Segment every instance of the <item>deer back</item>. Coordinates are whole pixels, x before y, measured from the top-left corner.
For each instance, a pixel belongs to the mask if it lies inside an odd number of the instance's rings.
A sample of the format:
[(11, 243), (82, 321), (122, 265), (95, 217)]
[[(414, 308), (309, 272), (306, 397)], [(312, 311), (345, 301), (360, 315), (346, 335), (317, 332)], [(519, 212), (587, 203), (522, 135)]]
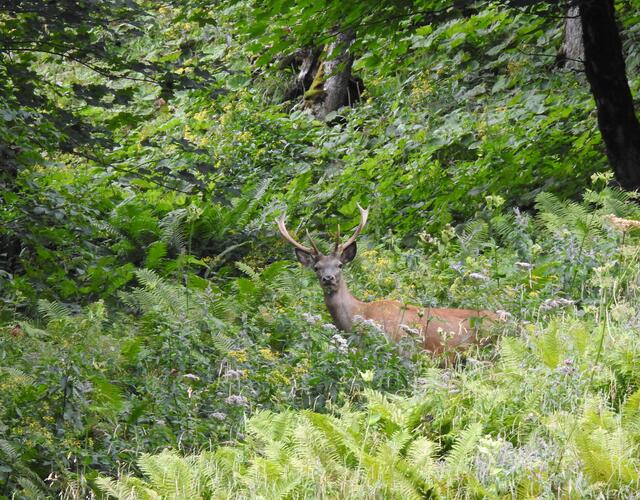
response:
[(394, 300), (382, 300), (368, 303), (360, 303), (356, 313), (366, 319), (372, 320), (378, 324), (392, 340), (397, 341), (409, 334), (418, 335), (425, 349), (435, 354), (440, 354), (446, 351), (459, 351), (470, 345), (482, 343), (477, 334), (490, 323), (496, 320), (497, 316), (492, 312), (485, 310), (455, 309), (441, 308), (423, 308), (403, 304)]

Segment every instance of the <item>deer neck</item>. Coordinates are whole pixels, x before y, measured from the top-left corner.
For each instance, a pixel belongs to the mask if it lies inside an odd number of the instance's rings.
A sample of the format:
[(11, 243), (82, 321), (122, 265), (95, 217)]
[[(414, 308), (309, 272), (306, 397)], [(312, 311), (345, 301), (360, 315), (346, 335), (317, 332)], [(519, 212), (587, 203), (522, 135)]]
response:
[(331, 290), (325, 290), (324, 295), (325, 303), (332, 317), (335, 326), (339, 329), (346, 332), (350, 332), (353, 324), (353, 317), (357, 312), (360, 301), (351, 295), (344, 281), (340, 280), (338, 287), (335, 291)]

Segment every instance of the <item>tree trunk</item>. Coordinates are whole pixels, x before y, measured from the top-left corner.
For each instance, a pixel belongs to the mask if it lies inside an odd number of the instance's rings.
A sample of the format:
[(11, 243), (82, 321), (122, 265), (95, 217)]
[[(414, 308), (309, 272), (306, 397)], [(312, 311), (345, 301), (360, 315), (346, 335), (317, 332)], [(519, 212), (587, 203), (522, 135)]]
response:
[(321, 48), (311, 48), (302, 49), (298, 51), (289, 58), (281, 63), (283, 67), (289, 66), (298, 73), (292, 79), (285, 90), (284, 95), (285, 101), (294, 99), (304, 94), (306, 90), (310, 88), (320, 63), (320, 56), (322, 52)]
[(579, 8), (577, 4), (572, 4), (567, 8), (564, 30), (564, 40), (557, 57), (559, 65), (571, 70), (582, 70), (584, 59), (584, 51), (582, 25), (579, 13)]
[(605, 146), (608, 159), (618, 182), (625, 189), (634, 190), (640, 188), (640, 125), (634, 111), (634, 104), (626, 76), (624, 58), (618, 29), (616, 24), (613, 0), (578, 0), (583, 36), (586, 75), (596, 102), (598, 124)]
[(318, 119), (323, 120), (329, 113), (338, 109), (343, 106), (352, 104), (359, 96), (353, 95), (349, 85), (352, 81), (351, 72), (353, 57), (349, 50), (354, 38), (353, 33), (347, 32), (339, 32), (335, 41), (328, 46), (326, 58), (321, 64), (309, 89), (304, 96), (304, 107)]

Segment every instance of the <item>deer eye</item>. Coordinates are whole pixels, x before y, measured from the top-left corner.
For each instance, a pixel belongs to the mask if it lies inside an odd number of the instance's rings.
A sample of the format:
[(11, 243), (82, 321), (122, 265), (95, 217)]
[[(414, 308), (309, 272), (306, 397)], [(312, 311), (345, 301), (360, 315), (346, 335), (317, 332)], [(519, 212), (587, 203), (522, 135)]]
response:
[(342, 268), (343, 266), (343, 264), (342, 263), (338, 263), (338, 268)]
[(313, 267), (315, 271), (318, 271), (319, 269), (319, 265), (317, 264), (316, 263)]

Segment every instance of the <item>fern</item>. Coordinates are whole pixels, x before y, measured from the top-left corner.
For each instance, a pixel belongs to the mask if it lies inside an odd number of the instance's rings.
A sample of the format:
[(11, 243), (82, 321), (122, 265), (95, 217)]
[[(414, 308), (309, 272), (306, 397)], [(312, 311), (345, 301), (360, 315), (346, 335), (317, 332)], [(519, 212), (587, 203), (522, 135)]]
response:
[(636, 441), (640, 442), (640, 389), (638, 389), (626, 399), (623, 405), (621, 417), (622, 426), (634, 436)]
[(13, 462), (19, 459), (19, 455), (16, 450), (13, 445), (4, 439), (0, 439), (0, 454), (4, 455), (3, 457), (9, 462)]
[(18, 368), (5, 366), (5, 367), (0, 366), (0, 373), (4, 373), (8, 375), (11, 384), (22, 385), (30, 385), (34, 383), (35, 379), (33, 376), (26, 373), (22, 370)]
[(507, 337), (500, 340), (500, 362), (504, 370), (509, 373), (517, 375), (522, 373), (522, 369), (526, 362), (529, 355), (526, 345), (521, 341), (517, 339)]
[(149, 479), (153, 485), (153, 490), (163, 496), (171, 496), (181, 498), (197, 498), (197, 492), (199, 488), (195, 481), (192, 465), (185, 459), (170, 451), (165, 451), (158, 455), (143, 455), (138, 462), (140, 469)]
[(260, 281), (260, 274), (258, 273), (252, 268), (248, 265), (242, 262), (236, 262), (235, 264), (237, 268), (252, 279), (253, 281), (258, 282)]
[(424, 436), (415, 440), (411, 443), (407, 451), (407, 460), (409, 464), (422, 480), (429, 483), (435, 475), (437, 468), (435, 458), (438, 448), (437, 444)]
[(180, 208), (170, 212), (160, 221), (159, 225), (162, 231), (161, 236), (163, 241), (178, 251), (182, 251), (186, 250), (188, 236), (187, 231), (187, 223), (188, 209)]
[(464, 473), (473, 456), (472, 454), (476, 446), (482, 435), (482, 423), (474, 423), (460, 433), (458, 438), (445, 458), (446, 470), (446, 475), (450, 480), (459, 475)]
[(546, 366), (552, 369), (557, 367), (563, 357), (565, 344), (559, 335), (557, 324), (552, 323), (547, 330), (541, 336), (534, 340), (537, 351), (539, 357)]
[(545, 227), (547, 231), (556, 234), (560, 234), (564, 231), (569, 231), (577, 236), (582, 242), (586, 242), (587, 238), (602, 237), (604, 234), (600, 217), (591, 211), (587, 207), (576, 202), (568, 201), (562, 201), (556, 196), (550, 193), (540, 193), (536, 198), (536, 207), (539, 212), (538, 219)]
[(8, 441), (0, 438), (0, 463), (4, 463), (9, 464), (12, 470), (12, 475), (15, 480), (21, 487), (26, 498), (43, 498), (49, 495), (47, 486), (37, 474), (21, 461), (22, 456), (18, 452), (15, 446)]
[(65, 321), (71, 319), (71, 314), (66, 306), (58, 302), (52, 302), (45, 299), (40, 299), (38, 302), (38, 310), (41, 315), (46, 318), (48, 322), (57, 321)]
[(481, 220), (474, 220), (464, 224), (460, 233), (457, 233), (461, 251), (465, 254), (478, 253), (489, 241), (489, 227), (487, 223)]

